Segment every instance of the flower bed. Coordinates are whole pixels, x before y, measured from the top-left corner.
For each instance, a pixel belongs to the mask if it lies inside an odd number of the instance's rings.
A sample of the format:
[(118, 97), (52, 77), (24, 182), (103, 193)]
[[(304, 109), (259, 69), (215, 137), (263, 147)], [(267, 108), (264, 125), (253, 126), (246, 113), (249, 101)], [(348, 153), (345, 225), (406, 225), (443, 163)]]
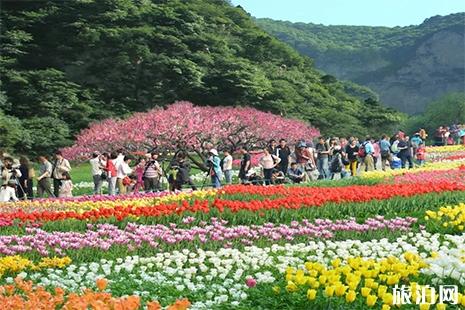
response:
[(402, 306), (407, 309), (460, 309), (465, 306), (465, 206), (465, 169), (461, 156), (462, 148), (429, 149), (432, 155), (443, 158), (420, 169), (366, 173), (362, 177), (333, 183), (322, 182), (312, 186), (228, 186), (216, 191), (202, 191), (172, 195), (166, 193), (118, 197), (98, 196), (67, 199), (47, 199), (0, 205), (0, 301), (5, 309), (69, 309), (93, 307), (135, 309), (318, 309), (393, 309), (395, 284), (427, 291), (442, 285), (456, 285), (458, 290), (456, 304), (427, 301), (422, 305)]

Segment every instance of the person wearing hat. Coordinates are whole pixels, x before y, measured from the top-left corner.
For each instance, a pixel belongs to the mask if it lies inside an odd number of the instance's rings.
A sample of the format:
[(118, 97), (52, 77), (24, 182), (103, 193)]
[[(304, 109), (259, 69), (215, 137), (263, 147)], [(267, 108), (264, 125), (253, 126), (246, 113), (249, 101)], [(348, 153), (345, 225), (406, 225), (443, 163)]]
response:
[(209, 167), (209, 173), (211, 177), (212, 185), (215, 188), (220, 188), (221, 186), (222, 171), (221, 166), (221, 160), (216, 149), (210, 149), (209, 154), (209, 156), (207, 160), (207, 167)]
[(18, 201), (18, 199), (16, 195), (16, 181), (14, 180), (9, 180), (7, 183), (2, 185), (0, 189), (0, 202), (9, 202), (13, 201), (14, 202)]

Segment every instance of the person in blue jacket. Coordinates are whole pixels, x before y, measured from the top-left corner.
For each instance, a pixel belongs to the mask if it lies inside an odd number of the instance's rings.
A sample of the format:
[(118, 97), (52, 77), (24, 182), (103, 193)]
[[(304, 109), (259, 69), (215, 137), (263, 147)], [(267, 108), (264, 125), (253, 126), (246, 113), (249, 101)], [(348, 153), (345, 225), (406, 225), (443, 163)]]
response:
[(221, 166), (221, 160), (216, 149), (211, 149), (209, 152), (209, 156), (207, 160), (207, 167), (209, 167), (210, 177), (211, 175), (212, 186), (215, 188), (220, 188), (221, 186), (222, 171)]

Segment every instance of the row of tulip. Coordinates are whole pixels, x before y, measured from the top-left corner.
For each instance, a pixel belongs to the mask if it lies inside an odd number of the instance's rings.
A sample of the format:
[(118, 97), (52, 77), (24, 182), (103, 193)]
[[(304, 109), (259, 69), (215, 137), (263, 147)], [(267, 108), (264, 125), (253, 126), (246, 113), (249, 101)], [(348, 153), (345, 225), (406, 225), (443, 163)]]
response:
[[(93, 220), (114, 218), (120, 221), (126, 218), (151, 217), (161, 217), (171, 215), (188, 213), (208, 213), (213, 211), (222, 213), (226, 210), (233, 213), (241, 211), (258, 212), (286, 209), (295, 210), (308, 207), (317, 207), (329, 203), (367, 202), (375, 200), (384, 200), (396, 197), (410, 197), (423, 194), (448, 192), (465, 190), (465, 184), (453, 182), (430, 182), (418, 184), (379, 184), (371, 186), (358, 185), (341, 187), (288, 187), (280, 186), (266, 187), (236, 186), (226, 187), (221, 195), (216, 197), (213, 201), (202, 199), (196, 199), (190, 202), (185, 200), (180, 203), (161, 204), (149, 206), (119, 206), (90, 210), (82, 212), (70, 211), (57, 212), (49, 211), (43, 211), (25, 212), (21, 210), (0, 213), (0, 226), (12, 226), (14, 221), (27, 222), (40, 222), (57, 221), (69, 219), (84, 220)], [(234, 200), (228, 197), (228, 193), (240, 194), (244, 197), (251, 197), (262, 196), (262, 200)]]
[[(38, 272), (21, 272), (19, 276), (47, 288), (60, 287), (68, 291), (78, 291), (84, 288), (95, 288), (97, 279), (104, 278), (108, 280), (108, 290), (117, 296), (132, 295), (141, 296), (143, 303), (156, 299), (163, 304), (169, 304), (179, 298), (188, 298), (192, 303), (192, 309), (212, 309), (221, 305), (231, 307), (240, 306), (244, 309), (270, 300), (267, 298), (255, 299), (256, 294), (266, 295), (268, 290), (275, 297), (270, 299), (286, 298), (272, 293), (272, 287), (281, 285), (283, 275), (286, 271), (307, 268), (311, 262), (309, 273), (319, 269), (318, 281), (322, 287), (328, 283), (333, 287), (338, 281), (345, 284), (337, 289), (349, 293), (349, 288), (358, 294), (362, 294), (362, 288), (373, 289), (382, 285), (386, 287), (402, 283), (414, 273), (416, 282), (424, 284), (457, 284), (462, 292), (465, 286), (465, 234), (457, 235), (430, 234), (424, 231), (416, 234), (408, 233), (394, 240), (383, 239), (364, 242), (353, 240), (333, 241), (329, 240), (311, 241), (304, 244), (289, 243), (282, 245), (275, 244), (269, 247), (250, 246), (243, 249), (224, 248), (217, 251), (191, 250), (153, 253), (150, 257), (130, 256), (113, 260), (102, 260), (89, 263), (74, 263), (62, 269), (45, 269)], [(339, 271), (350, 271), (349, 283), (346, 283), (347, 275), (338, 279), (338, 274), (331, 271), (330, 266)], [(6, 283), (13, 283), (14, 279), (10, 277), (0, 280)], [(334, 294), (336, 287), (328, 290), (328, 295)], [(320, 306), (328, 305), (328, 300), (322, 300)], [(325, 267), (328, 274), (321, 274)], [(305, 308), (311, 308), (310, 302)], [(297, 271), (291, 273), (296, 276)]]
[[(120, 297), (113, 297), (111, 293), (104, 292), (108, 282), (104, 279), (96, 279), (97, 292), (86, 288), (82, 293), (77, 294), (72, 292), (67, 292), (59, 287), (54, 288), (52, 293), (48, 291), (43, 287), (33, 285), (32, 281), (25, 281), (19, 277), (15, 279), (13, 284), (0, 286), (0, 303), (4, 309), (18, 310), (29, 309), (43, 310), (56, 309), (72, 310), (79, 309), (116, 309), (135, 310), (140, 308), (141, 304), (140, 296), (135, 295)], [(186, 299), (182, 299), (167, 307), (166, 310), (187, 310), (191, 303)], [(148, 310), (161, 310), (161, 305), (156, 301), (151, 301), (144, 306)]]
[(441, 207), (438, 211), (430, 210), (426, 211), (425, 220), (438, 224), (446, 228), (451, 227), (455, 231), (463, 231), (465, 227), (465, 203), (459, 203), (458, 205)]
[(62, 257), (50, 257), (41, 258), (39, 262), (34, 262), (26, 258), (16, 255), (11, 256), (0, 257), (0, 278), (7, 274), (13, 274), (21, 272), (24, 270), (29, 270), (36, 271), (45, 268), (62, 268), (70, 264), (72, 260), (68, 256)]
[(380, 170), (371, 171), (362, 173), (360, 176), (361, 179), (370, 180), (379, 180), (381, 181), (391, 177), (400, 175), (409, 174), (414, 174), (422, 172), (436, 171), (440, 172), (459, 168), (465, 165), (465, 159), (461, 160), (457, 160), (445, 162), (431, 162), (424, 165), (424, 166), (413, 169), (402, 169), (388, 170), (384, 171)]
[(449, 153), (456, 152), (465, 151), (465, 145), (461, 144), (460, 145), (456, 145), (436, 146), (432, 146), (426, 147), (426, 152), (429, 153)]
[[(108, 251), (116, 245), (132, 251), (141, 247), (160, 248), (160, 245), (187, 244), (200, 245), (204, 243), (216, 243), (230, 248), (238, 242), (246, 245), (250, 245), (263, 240), (275, 242), (283, 240), (290, 241), (300, 237), (311, 239), (316, 238), (331, 238), (337, 232), (364, 233), (378, 231), (392, 232), (401, 231), (409, 231), (418, 219), (412, 217), (387, 219), (381, 216), (377, 216), (358, 223), (355, 218), (333, 221), (326, 219), (317, 219), (312, 224), (309, 220), (297, 221), (292, 221), (289, 225), (283, 224), (266, 223), (262, 225), (247, 225), (228, 226), (227, 221), (212, 218), (210, 225), (205, 222), (200, 225), (186, 228), (178, 227), (173, 223), (169, 225), (140, 225), (129, 223), (123, 230), (112, 224), (88, 225), (88, 229), (84, 232), (62, 232), (58, 231), (48, 232), (38, 228), (26, 228), (26, 235), (8, 235), (0, 236), (0, 254), (6, 255), (29, 254), (37, 253), (42, 256), (70, 254), (75, 251), (85, 249)], [(182, 222), (189, 223), (195, 219), (187, 216)]]
[[(317, 262), (306, 262), (305, 267), (300, 269), (288, 268), (285, 274), (285, 287), (275, 286), (274, 291), (278, 293), (291, 294), (290, 298), (296, 299), (294, 295), (304, 295), (302, 304), (309, 306), (318, 304), (327, 305), (344, 302), (347, 306), (355, 308), (374, 307), (384, 310), (402, 306), (402, 300), (396, 300), (395, 291), (402, 284), (407, 286), (411, 293), (411, 302), (420, 306), (420, 310), (428, 309), (435, 304), (437, 309), (446, 309), (446, 304), (431, 286), (418, 276), (420, 272), (428, 267), (427, 262), (417, 254), (410, 252), (405, 252), (402, 258), (392, 257), (385, 258), (378, 261), (363, 259), (359, 257), (348, 258), (344, 264), (340, 259), (334, 259), (329, 267)], [(463, 293), (457, 292), (456, 300), (450, 300), (448, 302), (465, 306), (465, 289)], [(408, 305), (406, 299), (403, 305)], [(422, 284), (415, 281), (423, 282)]]
[(26, 212), (38, 212), (42, 211), (47, 212), (72, 212), (81, 213), (93, 210), (98, 210), (103, 208), (126, 207), (133, 207), (156, 206), (162, 204), (178, 203), (184, 201), (208, 199), (216, 195), (216, 191), (210, 190), (202, 191), (182, 192), (171, 194), (167, 192), (149, 193), (144, 193), (112, 196), (106, 195), (84, 196), (69, 198), (25, 200), (14, 203), (0, 203), (0, 212), (5, 213), (13, 213), (19, 210)]
[(415, 184), (424, 182), (424, 180), (434, 180), (434, 182), (442, 183), (443, 182), (448, 183), (452, 182), (465, 184), (465, 165), (463, 165), (458, 168), (449, 170), (441, 170), (421, 171), (414, 173), (407, 173), (400, 175), (396, 175), (387, 181), (397, 184)]

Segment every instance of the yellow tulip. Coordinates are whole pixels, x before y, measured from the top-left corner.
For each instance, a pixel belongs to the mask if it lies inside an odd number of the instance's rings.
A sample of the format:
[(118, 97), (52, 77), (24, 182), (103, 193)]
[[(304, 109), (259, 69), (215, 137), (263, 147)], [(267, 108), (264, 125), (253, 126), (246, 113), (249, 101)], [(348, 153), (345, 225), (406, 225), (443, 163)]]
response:
[(323, 275), (322, 274), (319, 278), (320, 285), (321, 284), (325, 284), (327, 280), (327, 277)]
[(377, 296), (373, 295), (369, 295), (365, 298), (367, 298), (366, 303), (369, 307), (371, 307), (375, 305), (378, 298)]
[(363, 297), (367, 297), (370, 294), (371, 288), (363, 287), (361, 289), (361, 294)]
[(333, 267), (334, 268), (338, 268), (340, 266), (341, 262), (342, 261), (338, 258), (339, 259), (334, 259), (331, 263), (331, 264)]
[(346, 302), (350, 303), (354, 302), (356, 298), (356, 294), (358, 294), (353, 290), (349, 290), (346, 295), (345, 300), (346, 298)]
[(391, 308), (389, 305), (385, 304), (384, 303), (381, 309), (382, 310), (390, 310)]
[(293, 282), (292, 281), (288, 281), (288, 283), (286, 287), (286, 290), (289, 292), (296, 292), (298, 289), (297, 285)]
[(445, 310), (447, 306), (445, 305), (447, 304), (439, 303), (437, 304), (436, 305), (436, 309), (439, 310)]
[(378, 288), (378, 297), (382, 298), (387, 291), (387, 286), (381, 285)]
[(369, 279), (365, 279), (365, 287), (370, 288), (372, 288), (373, 282), (374, 284), (374, 279), (368, 278)]
[(352, 290), (356, 290), (357, 286), (358, 288), (358, 283), (356, 282), (349, 282), (348, 285), (349, 289)]
[(317, 292), (316, 290), (312, 289), (308, 289), (307, 292), (307, 299), (310, 300), (314, 300), (316, 298)]
[(420, 304), (419, 307), (420, 310), (429, 310), (430, 308), (430, 304), (426, 303), (422, 303), (424, 304)]
[(385, 304), (392, 305), (393, 303), (393, 294), (391, 293), (385, 293), (382, 297), (382, 299)]
[(329, 286), (325, 288), (325, 295), (328, 297), (332, 297), (334, 294), (335, 289), (334, 286)]
[(335, 292), (336, 296), (340, 296), (339, 297), (344, 295), (348, 288), (347, 286), (341, 285), (337, 285), (335, 288)]

